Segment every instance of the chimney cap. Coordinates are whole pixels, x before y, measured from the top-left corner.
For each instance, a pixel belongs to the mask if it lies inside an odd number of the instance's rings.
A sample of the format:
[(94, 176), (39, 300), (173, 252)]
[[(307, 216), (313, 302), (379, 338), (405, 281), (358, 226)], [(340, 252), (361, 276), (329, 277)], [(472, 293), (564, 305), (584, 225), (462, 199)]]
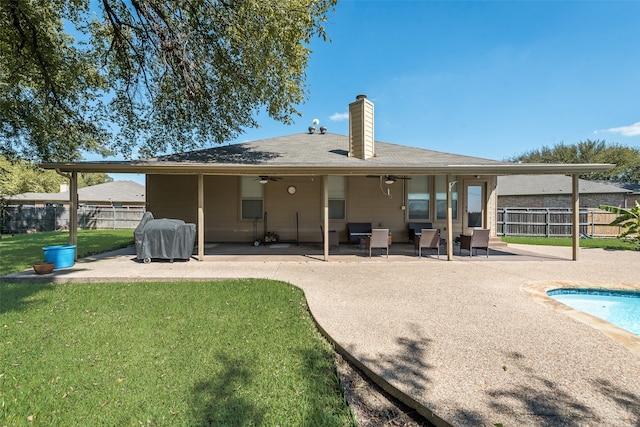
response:
[(365, 99), (368, 97), (364, 94), (360, 94), (356, 96), (356, 100)]

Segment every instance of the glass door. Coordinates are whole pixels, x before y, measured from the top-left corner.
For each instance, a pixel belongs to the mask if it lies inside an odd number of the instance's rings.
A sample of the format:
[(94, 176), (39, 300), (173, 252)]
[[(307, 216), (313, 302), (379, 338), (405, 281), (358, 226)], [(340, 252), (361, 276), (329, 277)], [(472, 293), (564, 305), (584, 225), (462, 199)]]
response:
[(464, 225), (465, 233), (470, 233), (472, 228), (485, 228), (485, 183), (481, 182), (469, 182), (465, 184), (465, 206)]

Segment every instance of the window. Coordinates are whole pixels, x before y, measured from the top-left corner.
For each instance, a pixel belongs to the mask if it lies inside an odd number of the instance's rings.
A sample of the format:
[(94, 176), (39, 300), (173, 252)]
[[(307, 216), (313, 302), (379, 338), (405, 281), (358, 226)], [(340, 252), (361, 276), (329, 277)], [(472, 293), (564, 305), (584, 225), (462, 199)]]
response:
[(429, 219), (430, 205), (429, 176), (413, 176), (412, 179), (408, 180), (408, 220), (425, 220)]
[(346, 193), (345, 176), (328, 176), (328, 187), (329, 219), (346, 219), (345, 205)]
[(262, 215), (263, 207), (262, 209), (263, 197), (263, 186), (255, 177), (241, 177), (241, 219), (251, 219), (262, 218), (263, 214)]
[[(447, 199), (446, 176), (436, 176), (435, 180), (436, 194), (436, 219), (446, 219), (447, 213)], [(457, 219), (458, 207), (458, 199), (457, 182), (452, 185), (451, 194), (452, 202), (452, 219)], [(451, 182), (457, 181), (457, 177), (452, 175), (450, 183)]]

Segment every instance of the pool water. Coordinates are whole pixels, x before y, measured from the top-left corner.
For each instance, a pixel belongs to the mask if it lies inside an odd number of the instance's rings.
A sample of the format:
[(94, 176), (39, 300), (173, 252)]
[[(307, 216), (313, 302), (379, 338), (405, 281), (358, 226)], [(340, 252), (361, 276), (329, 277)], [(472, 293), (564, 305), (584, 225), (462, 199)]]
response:
[(556, 289), (547, 292), (548, 296), (568, 306), (600, 318), (629, 331), (636, 335), (640, 336), (640, 292), (628, 291), (601, 290), (587, 289)]

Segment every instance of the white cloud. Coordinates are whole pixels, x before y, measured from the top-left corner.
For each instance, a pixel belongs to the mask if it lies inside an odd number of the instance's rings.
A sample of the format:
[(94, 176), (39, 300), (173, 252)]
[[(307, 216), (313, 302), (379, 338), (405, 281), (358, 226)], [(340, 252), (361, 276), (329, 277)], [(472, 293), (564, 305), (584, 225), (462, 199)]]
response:
[(349, 118), (349, 114), (348, 112), (342, 113), (337, 113), (337, 112), (332, 115), (328, 118), (332, 121), (341, 121), (348, 120)]
[(608, 133), (609, 132), (620, 134), (623, 136), (629, 137), (636, 136), (640, 135), (640, 122), (637, 122), (629, 126), (626, 126), (614, 128), (607, 129)]

